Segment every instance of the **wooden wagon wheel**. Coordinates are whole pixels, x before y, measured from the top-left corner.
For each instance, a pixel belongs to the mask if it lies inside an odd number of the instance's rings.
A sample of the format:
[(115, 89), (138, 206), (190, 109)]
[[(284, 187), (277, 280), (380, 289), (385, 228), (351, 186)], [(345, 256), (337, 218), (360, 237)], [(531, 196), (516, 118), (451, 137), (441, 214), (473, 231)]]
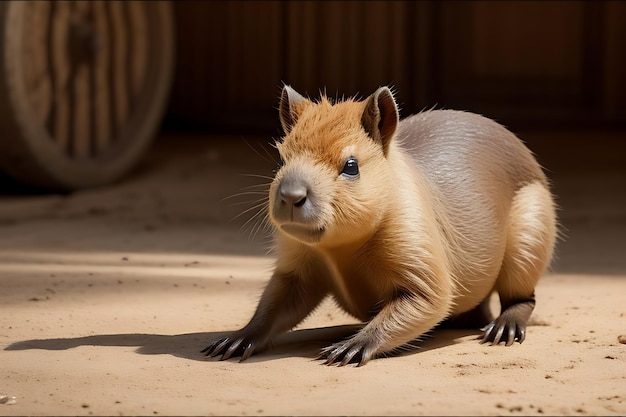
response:
[(164, 111), (170, 88), (174, 61), (174, 35), (171, 5), (165, 2), (119, 1), (34, 1), (34, 2), (0, 2), (0, 169), (23, 182), (45, 188), (71, 190), (110, 183), (128, 172), (143, 154), (155, 133)]

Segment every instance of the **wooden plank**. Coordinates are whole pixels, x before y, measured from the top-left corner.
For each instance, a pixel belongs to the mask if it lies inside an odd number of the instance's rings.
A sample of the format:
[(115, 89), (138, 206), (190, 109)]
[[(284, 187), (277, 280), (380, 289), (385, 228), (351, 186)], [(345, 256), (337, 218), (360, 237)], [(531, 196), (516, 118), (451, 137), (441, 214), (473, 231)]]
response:
[[(226, 25), (226, 37), (215, 31), (210, 35), (219, 38), (226, 38), (227, 50), (223, 61), (211, 62), (210, 66), (226, 65), (226, 85), (219, 88), (224, 89), (225, 95), (222, 105), (226, 104), (228, 108), (245, 110), (245, 106), (242, 106), (241, 97), (248, 96), (251, 106), (274, 106), (278, 97), (280, 81), (279, 77), (280, 67), (279, 55), (280, 35), (280, 2), (227, 2), (227, 10), (224, 18)], [(203, 44), (197, 44), (200, 48)]]
[(468, 68), (478, 76), (503, 77), (536, 77), (574, 79), (580, 76), (582, 59), (580, 43), (570, 41), (581, 36), (583, 13), (583, 3), (573, 2), (569, 4), (554, 2), (518, 2), (514, 3), (504, 2), (477, 1), (472, 4), (471, 22), (472, 26), (472, 61), (468, 63)]
[(583, 59), (586, 45), (595, 45), (594, 37), (588, 37), (585, 28), (585, 2), (481, 2), (441, 2), (441, 25), (437, 36), (441, 36), (441, 47), (438, 104), (443, 107), (465, 109), (486, 115), (514, 128), (523, 121), (547, 123), (577, 119), (580, 114), (591, 115), (585, 108), (587, 86), (596, 82), (585, 77), (591, 61)]
[(432, 106), (436, 103), (435, 94), (436, 77), (438, 61), (437, 57), (440, 52), (435, 45), (436, 22), (435, 6), (429, 2), (414, 2), (403, 5), (407, 8), (405, 19), (407, 49), (409, 56), (407, 64), (404, 70), (407, 88), (404, 96), (407, 98), (407, 104), (403, 107), (406, 111), (404, 115), (418, 112)]
[(109, 83), (109, 75), (111, 65), (110, 58), (111, 39), (110, 28), (107, 21), (107, 15), (108, 11), (104, 1), (93, 1), (93, 11), (94, 29), (98, 35), (99, 43), (99, 50), (94, 59), (94, 72), (95, 84), (93, 100), (95, 108), (94, 127), (94, 136), (95, 153), (98, 153), (107, 148), (112, 139), (112, 135), (114, 128), (112, 124), (110, 88)]
[[(397, 81), (390, 76), (394, 66), (392, 62), (394, 55), (404, 55), (400, 53), (392, 53), (390, 34), (394, 29), (399, 35), (404, 35), (400, 27), (391, 27), (391, 7), (394, 3), (367, 2), (363, 4), (364, 9), (362, 20), (362, 24), (359, 28), (361, 41), (360, 45), (362, 49), (356, 52), (360, 57), (362, 68), (367, 68), (367, 71), (360, 70), (362, 83), (367, 90), (360, 92), (365, 96), (372, 93), (379, 86)], [(394, 45), (393, 51), (401, 51), (400, 45)], [(348, 72), (343, 77), (351, 77)], [(344, 49), (350, 49), (347, 44)], [(353, 59), (360, 59), (355, 56)]]
[[(351, 26), (351, 22), (356, 16), (349, 11), (351, 7), (353, 12), (355, 7), (359, 7), (358, 3), (347, 4), (340, 1), (334, 2), (317, 2), (319, 19), (313, 28), (323, 48), (319, 48), (315, 50), (316, 67), (318, 68), (317, 79), (317, 89), (325, 91), (327, 95), (334, 98), (340, 90), (347, 87), (342, 85), (342, 73), (344, 69), (349, 70), (350, 62), (354, 62), (357, 51), (353, 48), (346, 48), (343, 42), (347, 27)], [(309, 93), (316, 96), (318, 91), (310, 91)]]
[(316, 96), (319, 86), (318, 65), (316, 53), (319, 49), (319, 40), (317, 34), (317, 16), (321, 6), (309, 1), (286, 3), (287, 10), (285, 22), (286, 51), (287, 67), (285, 82), (291, 84), (301, 93)]
[(327, 95), (334, 96), (338, 92), (340, 97), (344, 95), (349, 96), (359, 93), (362, 98), (383, 85), (393, 85), (403, 94), (409, 94), (409, 73), (408, 64), (412, 51), (408, 50), (412, 22), (411, 17), (406, 15), (410, 9), (406, 2), (383, 2), (379, 1), (357, 2), (336, 1), (332, 2), (286, 2), (285, 28), (287, 69), (290, 81), (295, 87), (316, 97), (319, 89), (327, 88)]
[(623, 122), (626, 121), (626, 75), (626, 29), (626, 2), (608, 2), (604, 5), (607, 7), (606, 20), (605, 58), (606, 62), (605, 66), (604, 83), (604, 109), (606, 116)]

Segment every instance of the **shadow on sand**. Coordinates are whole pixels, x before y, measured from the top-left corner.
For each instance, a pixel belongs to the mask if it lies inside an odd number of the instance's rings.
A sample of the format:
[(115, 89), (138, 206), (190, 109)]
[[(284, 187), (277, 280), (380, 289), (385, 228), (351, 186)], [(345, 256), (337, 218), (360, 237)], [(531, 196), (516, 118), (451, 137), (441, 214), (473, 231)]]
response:
[[(228, 332), (206, 332), (174, 335), (136, 334), (120, 334), (98, 335), (74, 338), (39, 339), (16, 342), (6, 347), (4, 351), (29, 350), (33, 349), (50, 350), (66, 350), (82, 346), (106, 346), (137, 347), (136, 353), (150, 355), (166, 354), (190, 360), (205, 361), (218, 359), (207, 359), (200, 351), (212, 341), (228, 334)], [(293, 356), (314, 359), (319, 351), (330, 344), (350, 336), (360, 329), (363, 325), (344, 325), (320, 328), (295, 330), (282, 335), (276, 339), (273, 348), (260, 352), (249, 359), (248, 362), (259, 362)], [(461, 338), (478, 333), (473, 330), (460, 330), (438, 329), (428, 335), (426, 340), (415, 343), (418, 347), (399, 354), (406, 355), (444, 347), (459, 343)]]

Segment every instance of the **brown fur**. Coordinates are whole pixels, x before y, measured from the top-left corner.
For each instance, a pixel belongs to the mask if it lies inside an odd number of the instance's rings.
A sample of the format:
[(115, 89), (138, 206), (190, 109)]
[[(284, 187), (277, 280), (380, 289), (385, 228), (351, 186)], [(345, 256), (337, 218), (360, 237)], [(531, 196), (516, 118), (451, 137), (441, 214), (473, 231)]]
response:
[[(344, 310), (367, 323), (357, 334), (322, 351), (325, 362), (343, 365), (355, 360), (362, 364), (374, 357), (392, 351), (417, 338), (444, 320), (476, 310), (495, 288), (501, 297), (502, 313), (485, 331), (484, 341), (511, 343), (524, 340), (526, 323), (534, 305), (534, 287), (551, 259), (556, 231), (555, 209), (545, 176), (528, 149), (515, 136), (497, 123), (476, 114), (454, 111), (428, 111), (398, 122), (397, 107), (389, 90), (383, 87), (363, 102), (349, 100), (333, 104), (325, 97), (314, 103), (285, 86), (279, 107), (286, 136), (277, 146), (284, 163), (270, 187), (269, 215), (276, 228), (277, 265), (250, 324), (232, 335), (215, 342), (206, 349), (207, 354), (224, 358), (241, 354), (244, 360), (254, 351), (267, 347), (273, 337), (297, 325), (330, 293)], [(342, 176), (343, 166), (350, 157), (358, 159), (359, 177)]]

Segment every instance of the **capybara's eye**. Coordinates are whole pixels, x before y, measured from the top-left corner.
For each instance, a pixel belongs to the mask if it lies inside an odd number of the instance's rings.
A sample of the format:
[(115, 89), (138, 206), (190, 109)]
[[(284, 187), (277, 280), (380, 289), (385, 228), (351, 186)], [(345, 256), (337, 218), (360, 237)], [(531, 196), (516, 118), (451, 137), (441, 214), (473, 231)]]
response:
[(355, 158), (351, 156), (346, 162), (341, 172), (341, 175), (347, 178), (352, 179), (358, 177), (359, 173), (358, 160)]

